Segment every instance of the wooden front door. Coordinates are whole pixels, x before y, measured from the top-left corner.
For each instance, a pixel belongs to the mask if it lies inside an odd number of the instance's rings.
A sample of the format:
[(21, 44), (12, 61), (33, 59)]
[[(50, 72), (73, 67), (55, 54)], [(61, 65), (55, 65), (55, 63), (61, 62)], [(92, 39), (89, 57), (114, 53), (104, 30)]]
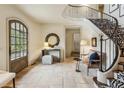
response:
[(20, 71), (26, 67), (28, 66), (28, 30), (26, 26), (24, 25), (25, 24), (17, 20), (10, 20), (9, 23), (9, 68), (10, 72), (16, 72), (16, 73)]

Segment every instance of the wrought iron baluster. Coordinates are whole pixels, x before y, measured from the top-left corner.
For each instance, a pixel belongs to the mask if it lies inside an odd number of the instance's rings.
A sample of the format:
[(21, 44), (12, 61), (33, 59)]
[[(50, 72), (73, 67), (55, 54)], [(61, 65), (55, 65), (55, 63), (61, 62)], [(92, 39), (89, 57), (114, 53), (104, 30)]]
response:
[(103, 45), (103, 36), (101, 34), (100, 43), (101, 43), (100, 46), (100, 54), (101, 52), (100, 57), (100, 66), (99, 70), (102, 71), (103, 71), (102, 66), (102, 61), (103, 63), (102, 58)]

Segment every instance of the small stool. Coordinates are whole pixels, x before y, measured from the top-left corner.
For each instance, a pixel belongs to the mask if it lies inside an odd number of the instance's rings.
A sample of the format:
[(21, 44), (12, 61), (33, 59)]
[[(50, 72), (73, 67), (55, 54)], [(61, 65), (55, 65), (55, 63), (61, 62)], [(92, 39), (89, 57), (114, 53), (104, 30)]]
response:
[(53, 59), (52, 55), (44, 55), (42, 58), (42, 64), (47, 65), (49, 65), (53, 63)]
[(81, 72), (79, 69), (79, 67), (81, 59), (79, 58), (74, 58), (75, 61), (77, 61), (76, 66), (76, 72)]

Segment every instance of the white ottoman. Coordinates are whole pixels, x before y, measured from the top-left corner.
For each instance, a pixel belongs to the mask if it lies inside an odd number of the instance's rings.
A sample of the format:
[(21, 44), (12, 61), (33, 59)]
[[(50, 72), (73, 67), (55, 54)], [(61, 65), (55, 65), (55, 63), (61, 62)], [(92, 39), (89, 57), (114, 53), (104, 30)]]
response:
[(52, 55), (44, 55), (42, 58), (42, 64), (47, 65), (52, 64), (53, 60), (53, 59)]

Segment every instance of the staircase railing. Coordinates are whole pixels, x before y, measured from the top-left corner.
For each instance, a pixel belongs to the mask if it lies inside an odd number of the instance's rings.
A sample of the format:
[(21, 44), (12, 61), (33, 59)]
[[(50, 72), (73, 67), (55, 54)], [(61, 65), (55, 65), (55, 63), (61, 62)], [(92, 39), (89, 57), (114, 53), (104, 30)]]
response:
[[(70, 3), (64, 11), (66, 13), (62, 16), (66, 17), (69, 16), (72, 18), (76, 18), (81, 19), (86, 18), (88, 19), (100, 29), (103, 33), (103, 35), (101, 35), (101, 39), (100, 40), (101, 44), (100, 46), (101, 56), (101, 60), (99, 68), (100, 71), (105, 72), (111, 69), (116, 62), (119, 55), (119, 48), (123, 47), (124, 44), (123, 39), (121, 35), (118, 34), (122, 32), (118, 30), (118, 20), (114, 17), (106, 13), (102, 12), (101, 12), (98, 10), (87, 6), (81, 5), (70, 5)], [(78, 13), (74, 13), (74, 8), (77, 12)]]
[[(105, 72), (111, 69), (116, 62), (119, 55), (118, 54), (119, 51), (118, 46), (122, 47), (121, 46), (121, 44), (117, 42), (119, 41), (116, 35), (117, 35), (118, 27), (118, 20), (114, 17), (110, 15), (103, 12), (101, 12), (95, 9), (91, 8), (87, 6), (83, 6), (81, 7), (87, 10), (87, 12), (84, 12), (89, 16), (85, 17), (87, 18), (99, 28), (105, 35), (103, 37), (101, 34), (100, 44), (101, 60), (99, 68), (100, 71)], [(94, 15), (96, 16), (93, 16)]]

